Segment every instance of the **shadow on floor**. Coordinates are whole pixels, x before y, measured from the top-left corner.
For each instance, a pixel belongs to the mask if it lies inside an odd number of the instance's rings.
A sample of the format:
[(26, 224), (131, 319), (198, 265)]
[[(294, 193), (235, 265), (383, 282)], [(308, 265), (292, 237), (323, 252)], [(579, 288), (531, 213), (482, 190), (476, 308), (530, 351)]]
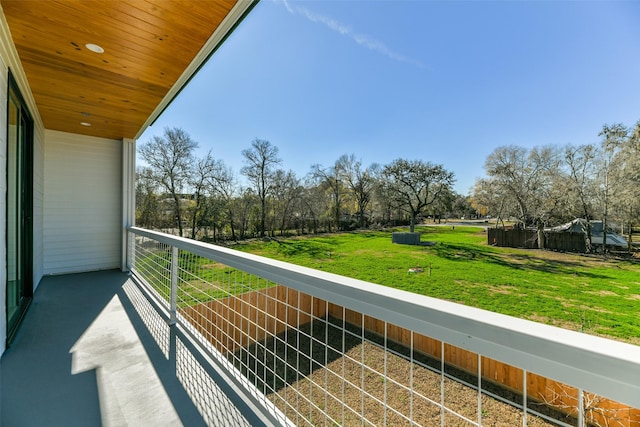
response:
[(70, 275), (45, 277), (36, 291), (32, 305), (12, 345), (3, 355), (0, 365), (0, 425), (5, 426), (68, 426), (213, 425), (254, 426), (273, 424), (271, 420), (240, 396), (235, 388), (226, 381), (186, 336), (167, 324), (166, 318), (149, 301), (130, 277), (118, 270)]

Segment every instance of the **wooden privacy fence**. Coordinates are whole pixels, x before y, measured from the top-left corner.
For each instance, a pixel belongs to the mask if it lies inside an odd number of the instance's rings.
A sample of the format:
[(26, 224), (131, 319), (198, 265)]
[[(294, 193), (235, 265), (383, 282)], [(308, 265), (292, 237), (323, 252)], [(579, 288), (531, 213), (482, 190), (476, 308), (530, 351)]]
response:
[[(501, 247), (508, 247), (534, 249), (538, 248), (538, 234), (537, 230), (494, 228), (487, 229), (488, 240), (488, 244)], [(567, 252), (578, 252), (585, 253), (587, 248), (586, 243), (587, 243), (586, 234), (579, 232), (566, 232), (544, 231), (545, 239), (544, 248), (552, 250)]]
[(290, 328), (296, 328), (311, 322), (311, 313), (314, 317), (323, 318), (326, 314), (326, 303), (319, 299), (283, 286), (274, 286), (257, 291), (249, 292), (212, 301), (180, 309), (180, 314), (191, 321), (192, 325), (210, 341), (220, 353), (234, 352), (253, 343), (281, 333)]
[(545, 232), (545, 240), (546, 238), (545, 248), (567, 252), (572, 252), (587, 253), (587, 238), (585, 233), (579, 232)]
[[(527, 372), (527, 396), (535, 401), (548, 404), (561, 412), (576, 416), (578, 405), (578, 389), (531, 372)], [(640, 408), (633, 408), (587, 393), (584, 400), (591, 403), (591, 407), (585, 410), (587, 419), (602, 426), (631, 427), (640, 426)], [(524, 377), (522, 369), (485, 357), (481, 357), (481, 378), (522, 396), (524, 390), (523, 383)], [(394, 325), (386, 324), (387, 339), (410, 348), (413, 342), (413, 350), (441, 361), (441, 342)], [(355, 312), (330, 303), (328, 312), (331, 316), (342, 318), (348, 323), (357, 327), (364, 325), (365, 330), (384, 337), (385, 331), (385, 322), (365, 315)], [(478, 373), (478, 359), (477, 354), (445, 343), (444, 348), (444, 362), (474, 376)]]
[(487, 229), (488, 239), (488, 244), (501, 247), (506, 247), (527, 248), (532, 249), (538, 247), (537, 240), (537, 231), (517, 229), (491, 228)]
[[(440, 341), (356, 312), (283, 286), (275, 286), (261, 290), (249, 292), (180, 309), (180, 313), (222, 353), (232, 352), (281, 333), (290, 328), (297, 328), (310, 322), (313, 317), (322, 318), (328, 315), (341, 320), (357, 329), (364, 328), (365, 332), (387, 337), (391, 341), (437, 360), (441, 360), (442, 346)], [(528, 371), (526, 378), (526, 391), (528, 398), (539, 403), (545, 403), (559, 411), (572, 416), (576, 416), (578, 405), (578, 389)], [(640, 408), (631, 408), (613, 401), (585, 393), (585, 401), (591, 402), (591, 407), (585, 407), (585, 417), (601, 426), (632, 427), (640, 426)], [(524, 391), (524, 375), (522, 369), (485, 357), (481, 357), (481, 379), (522, 396)], [(478, 370), (478, 354), (444, 343), (444, 363), (476, 377)]]

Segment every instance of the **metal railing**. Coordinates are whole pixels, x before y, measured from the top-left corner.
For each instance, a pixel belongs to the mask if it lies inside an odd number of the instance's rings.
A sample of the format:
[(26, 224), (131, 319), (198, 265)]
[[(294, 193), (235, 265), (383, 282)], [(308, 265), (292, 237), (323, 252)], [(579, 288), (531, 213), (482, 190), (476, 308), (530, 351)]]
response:
[(625, 426), (640, 424), (640, 383), (640, 347), (481, 310), (178, 237), (133, 227), (128, 230), (128, 258), (131, 271), (163, 301), (173, 321), (191, 330), (234, 377), (243, 383), (249, 395), (260, 400), (283, 424), (310, 425), (481, 425), (486, 424), (584, 426), (587, 422)]

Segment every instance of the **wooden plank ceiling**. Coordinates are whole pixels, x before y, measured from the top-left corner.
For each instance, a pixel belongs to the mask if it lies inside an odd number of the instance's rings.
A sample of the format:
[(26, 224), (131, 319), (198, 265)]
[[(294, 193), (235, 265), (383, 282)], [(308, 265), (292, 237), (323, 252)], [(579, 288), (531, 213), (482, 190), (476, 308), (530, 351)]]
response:
[[(234, 6), (237, 0), (142, 0), (120, 1), (52, 0), (29, 1), (1, 0), (2, 8), (45, 127), (49, 129), (115, 139), (135, 137), (148, 119)], [(86, 44), (96, 44), (104, 49), (104, 53), (95, 53), (87, 48)]]

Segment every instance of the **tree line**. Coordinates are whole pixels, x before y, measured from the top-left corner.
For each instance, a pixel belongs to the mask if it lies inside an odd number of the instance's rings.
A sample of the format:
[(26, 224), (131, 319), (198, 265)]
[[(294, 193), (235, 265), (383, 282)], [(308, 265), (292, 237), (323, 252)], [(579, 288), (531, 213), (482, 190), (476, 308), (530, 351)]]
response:
[(630, 240), (633, 227), (640, 222), (640, 120), (633, 128), (620, 124), (604, 125), (598, 135), (600, 142), (592, 144), (557, 146), (536, 146), (530, 149), (514, 145), (498, 147), (485, 159), (485, 177), (477, 179), (470, 196), (463, 196), (452, 191), (456, 176), (443, 166), (420, 160), (397, 159), (386, 165), (373, 164), (366, 166), (353, 154), (343, 154), (331, 165), (312, 164), (304, 177), (283, 168), (278, 148), (267, 140), (256, 139), (242, 152), (243, 165), (238, 176), (210, 151), (203, 158), (195, 155), (198, 144), (181, 128), (166, 128), (163, 135), (153, 137), (139, 148), (139, 154), (147, 165), (136, 170), (136, 223), (144, 227), (158, 229), (174, 229), (195, 239), (204, 234), (215, 240), (340, 231), (392, 225), (409, 225), (412, 232), (416, 223), (430, 217), (435, 220), (453, 217), (496, 217), (496, 223), (509, 219), (521, 227), (542, 229), (579, 218), (602, 221), (605, 229), (614, 224), (625, 230)]
[(435, 219), (472, 214), (474, 210), (465, 197), (453, 191), (454, 173), (437, 164), (417, 160), (397, 159), (386, 165), (373, 164), (366, 167), (354, 154), (340, 156), (332, 165), (313, 164), (307, 174), (301, 178), (294, 172), (283, 168), (278, 148), (268, 140), (256, 139), (242, 152), (243, 166), (240, 171), (245, 183), (220, 159), (215, 159), (211, 151), (202, 157), (194, 155), (198, 145), (182, 128), (165, 128), (162, 136), (155, 136), (140, 146), (139, 154), (147, 165), (136, 169), (136, 224), (153, 229), (176, 229), (180, 236), (187, 235), (192, 238), (206, 237), (215, 241), (227, 239), (235, 240), (256, 237), (341, 231), (375, 226), (410, 225), (412, 232), (416, 223), (430, 216)]
[[(540, 230), (547, 226), (558, 225), (577, 218), (588, 220), (602, 220), (605, 231), (614, 223), (626, 232), (630, 242), (633, 228), (640, 220), (640, 121), (632, 128), (620, 123), (604, 125), (598, 135), (600, 142), (593, 144), (558, 146), (539, 146), (529, 149), (513, 145), (498, 147), (487, 158), (485, 164), (486, 177), (477, 180), (471, 198), (472, 205), (482, 214), (491, 213), (499, 218), (514, 218), (522, 227), (535, 227)], [(607, 246), (605, 233), (603, 245)], [(590, 241), (590, 226), (588, 230)]]

